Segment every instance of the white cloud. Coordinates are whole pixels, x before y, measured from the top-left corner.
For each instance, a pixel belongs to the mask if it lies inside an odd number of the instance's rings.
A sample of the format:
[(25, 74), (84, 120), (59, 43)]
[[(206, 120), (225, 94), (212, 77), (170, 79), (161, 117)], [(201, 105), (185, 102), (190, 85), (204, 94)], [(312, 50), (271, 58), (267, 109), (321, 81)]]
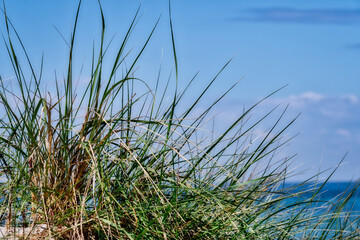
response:
[(342, 137), (349, 138), (351, 137), (351, 135), (350, 131), (349, 131), (345, 129), (339, 128), (341, 129), (337, 129), (336, 133)]
[(307, 92), (296, 95), (291, 95), (285, 98), (271, 99), (268, 102), (268, 104), (273, 105), (281, 103), (284, 104), (288, 104), (292, 110), (301, 112), (306, 115), (313, 118), (316, 116), (328, 117), (324, 121), (335, 121), (346, 120), (353, 121), (356, 119), (360, 122), (360, 100), (358, 96), (354, 94), (350, 94), (339, 96), (329, 96), (318, 93), (312, 92)]
[[(301, 100), (314, 101), (316, 102), (324, 99), (325, 98), (324, 95), (318, 93), (312, 92), (307, 92), (303, 93), (297, 96), (295, 95), (293, 95), (293, 97), (296, 101), (296, 99)], [(291, 100), (291, 97), (290, 98)]]
[(343, 99), (349, 101), (353, 104), (358, 104), (359, 102), (359, 97), (357, 97), (357, 96), (353, 94), (348, 94), (350, 95), (346, 95), (342, 96)]
[(324, 99), (325, 97), (321, 94), (313, 92), (307, 92), (297, 95), (292, 95), (287, 98), (288, 99), (283, 99), (283, 101), (287, 101), (294, 107), (299, 108), (303, 107), (307, 104), (309, 103), (318, 102)]
[[(351, 94), (336, 96), (331, 96), (314, 92), (307, 92), (282, 98), (269, 98), (262, 104), (256, 108), (255, 116), (262, 116), (275, 106), (281, 104), (279, 110), (283, 109), (289, 103), (288, 111), (281, 123), (286, 123), (290, 119), (300, 113), (302, 114), (286, 132), (290, 134), (302, 133), (292, 141), (287, 149), (290, 154), (298, 153), (299, 157), (295, 161), (302, 164), (312, 170), (314, 164), (320, 166), (324, 169), (331, 168), (339, 162), (346, 152), (350, 152), (346, 158), (348, 164), (343, 166), (338, 172), (336, 178), (344, 180), (348, 180), (352, 177), (358, 178), (359, 172), (353, 172), (358, 168), (360, 170), (360, 96), (355, 94)], [(228, 102), (228, 105), (220, 110), (226, 115), (230, 115), (240, 111), (243, 105), (239, 105), (237, 101)], [(272, 124), (278, 116), (278, 112), (274, 112), (264, 123)], [(323, 155), (324, 162), (320, 163)], [(252, 106), (246, 103), (247, 107)]]

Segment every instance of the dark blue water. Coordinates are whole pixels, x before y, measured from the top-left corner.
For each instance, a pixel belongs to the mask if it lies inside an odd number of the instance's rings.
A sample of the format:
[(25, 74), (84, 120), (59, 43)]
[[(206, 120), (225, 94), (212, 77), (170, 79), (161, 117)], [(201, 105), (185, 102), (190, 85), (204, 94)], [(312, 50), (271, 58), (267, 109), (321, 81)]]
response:
[[(296, 199), (307, 199), (311, 198), (316, 194), (315, 200), (318, 201), (318, 206), (321, 206), (323, 204), (334, 204), (338, 202), (342, 202), (346, 199), (346, 203), (342, 209), (342, 211), (347, 212), (351, 212), (355, 215), (359, 215), (360, 211), (360, 188), (358, 187), (359, 183), (351, 182), (328, 182), (324, 184), (322, 183), (314, 183), (304, 184), (299, 186), (300, 183), (288, 183), (283, 185), (284, 188), (288, 188), (295, 187), (289, 192), (293, 193), (302, 192), (306, 192)], [(293, 201), (297, 201), (294, 198)]]

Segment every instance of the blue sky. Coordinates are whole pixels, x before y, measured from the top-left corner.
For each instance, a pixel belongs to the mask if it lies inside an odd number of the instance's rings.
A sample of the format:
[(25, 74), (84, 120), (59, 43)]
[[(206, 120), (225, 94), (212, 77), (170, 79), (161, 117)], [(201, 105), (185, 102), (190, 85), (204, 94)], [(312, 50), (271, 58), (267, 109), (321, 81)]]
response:
[[(294, 166), (302, 164), (297, 170), (309, 169), (309, 173), (295, 178), (302, 179), (318, 170), (319, 166), (323, 169), (334, 167), (346, 152), (349, 152), (344, 164), (335, 176), (333, 180), (347, 180), (360, 177), (360, 0), (271, 1), (261, 0), (226, 1), (200, 0), (195, 1), (185, 0), (180, 1), (172, 0), (172, 7), (175, 35), (179, 64), (179, 82), (186, 82), (199, 70), (199, 85), (210, 80), (227, 60), (234, 58), (229, 66), (222, 75), (218, 85), (209, 92), (214, 97), (233, 83), (241, 79), (239, 85), (218, 109), (222, 114), (223, 123), (230, 122), (236, 112), (284, 85), (289, 85), (267, 101), (259, 112), (281, 103), (283, 107), (290, 103), (288, 115), (289, 119), (301, 112), (301, 116), (289, 130), (289, 135), (300, 133), (287, 148), (285, 152), (298, 153)], [(75, 15), (76, 1), (12, 0), (6, 2), (8, 14), (22, 38), (33, 61), (39, 66), (42, 52), (45, 57), (45, 76), (49, 79), (53, 78), (54, 70), (63, 71), (67, 55), (67, 47), (55, 27), (68, 39)], [(140, 47), (158, 18), (162, 14), (159, 25), (152, 40), (139, 65), (138, 73), (142, 78), (155, 79), (160, 63), (164, 65), (164, 77), (173, 69), (168, 20), (168, 1), (164, 0), (123, 1), (107, 0), (102, 2), (107, 24), (107, 41), (114, 36), (113, 45), (116, 48), (140, 3), (142, 15), (129, 45), (136, 49)], [(91, 48), (93, 40), (98, 41), (100, 26), (100, 19), (96, 0), (86, 0), (83, 6), (80, 17), (79, 33), (76, 46), (76, 63), (80, 66), (91, 59)], [(3, 79), (11, 79), (13, 75), (5, 51), (3, 43), (0, 43), (0, 73)], [(5, 34), (3, 18), (0, 22), (1, 32)]]

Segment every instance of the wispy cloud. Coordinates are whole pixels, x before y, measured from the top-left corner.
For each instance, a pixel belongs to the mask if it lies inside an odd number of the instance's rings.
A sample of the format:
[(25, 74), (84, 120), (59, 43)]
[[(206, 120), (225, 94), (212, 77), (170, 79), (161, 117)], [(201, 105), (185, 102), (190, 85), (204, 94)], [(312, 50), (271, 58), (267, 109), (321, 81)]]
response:
[[(297, 95), (292, 95), (290, 96), (286, 99), (285, 100), (288, 100), (293, 106), (294, 107), (302, 107), (310, 102), (318, 102), (325, 99), (325, 96), (321, 94), (312, 92), (307, 92)], [(279, 101), (284, 101), (284, 100), (280, 100), (279, 98)]]
[(319, 93), (313, 92), (307, 92), (296, 95), (291, 95), (287, 98), (281, 100), (286, 101), (287, 99), (290, 103), (294, 103), (296, 105), (300, 105), (297, 103), (302, 103), (304, 102), (308, 104), (320, 103), (322, 105), (329, 105), (333, 107), (334, 103), (339, 104), (358, 104), (359, 102), (359, 98), (357, 95), (353, 94), (349, 94), (338, 96), (327, 96)]
[[(342, 180), (348, 180), (355, 175), (360, 175), (360, 96), (355, 94), (351, 94), (336, 96), (330, 96), (325, 94), (314, 92), (306, 92), (281, 98), (270, 98), (256, 109), (258, 111), (254, 116), (255, 120), (266, 113), (279, 104), (281, 104), (280, 111), (289, 103), (288, 111), (282, 122), (286, 123), (299, 113), (302, 114), (288, 131), (290, 135), (301, 133), (285, 150), (290, 153), (299, 153), (296, 163), (302, 163), (310, 169), (318, 169), (319, 165), (324, 169), (331, 168), (338, 164), (345, 153), (350, 152), (346, 160), (347, 164), (342, 167), (335, 176)], [(234, 100), (221, 109), (225, 115), (222, 119), (221, 124), (228, 123), (235, 119), (235, 113), (241, 113), (243, 105)], [(275, 121), (277, 116), (276, 113), (266, 120), (264, 129)], [(322, 156), (324, 161), (320, 164)]]
[(317, 117), (320, 118), (331, 118), (329, 119), (325, 119), (327, 122), (332, 121), (332, 122), (349, 120), (350, 121), (358, 121), (358, 127), (360, 130), (360, 115), (355, 115), (354, 113), (360, 112), (360, 97), (354, 94), (350, 94), (338, 96), (327, 96), (319, 93), (311, 92), (306, 92), (296, 95), (292, 95), (286, 98), (281, 98), (270, 100), (270, 105), (272, 101), (274, 105), (275, 104), (284, 103), (289, 103), (291, 108), (295, 111), (299, 111), (303, 112), (313, 118)]
[(345, 153), (349, 153), (346, 159), (347, 164), (343, 166), (337, 174), (337, 178), (346, 180), (348, 178), (359, 176), (360, 170), (360, 113), (360, 95), (350, 94), (338, 96), (333, 96), (312, 92), (308, 92), (273, 101), (290, 104), (290, 111), (294, 113), (298, 112), (302, 112), (301, 116), (295, 124), (301, 133), (300, 137), (296, 140), (292, 147), (293, 150), (299, 153), (299, 161), (303, 161), (309, 166), (315, 163), (324, 153), (324, 160), (321, 164), (323, 169), (330, 168), (337, 164)]
[(340, 128), (336, 130), (336, 133), (342, 137), (349, 138), (351, 137), (351, 134), (349, 130)]
[(255, 9), (250, 9), (246, 12), (246, 16), (241, 16), (233, 18), (233, 20), (244, 21), (270, 22), (281, 23), (291, 23), (314, 24), (360, 24), (360, 9), (307, 9), (285, 8), (253, 8)]

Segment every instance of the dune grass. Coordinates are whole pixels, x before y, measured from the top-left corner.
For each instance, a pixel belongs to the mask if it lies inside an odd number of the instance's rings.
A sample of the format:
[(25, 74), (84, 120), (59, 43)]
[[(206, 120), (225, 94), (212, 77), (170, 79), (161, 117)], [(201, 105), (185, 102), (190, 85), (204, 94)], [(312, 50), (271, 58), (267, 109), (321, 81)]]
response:
[[(128, 41), (138, 19), (138, 9), (112, 63), (109, 71), (104, 70), (103, 63), (107, 56), (104, 38), (106, 25), (100, 3), (99, 7), (102, 28), (100, 45), (93, 52), (92, 68), (87, 87), (83, 92), (77, 90), (73, 72), (73, 55), (81, 0), (78, 7), (70, 41), (66, 76), (60, 80), (55, 77), (56, 94), (44, 93), (41, 86), (43, 69), (37, 74), (16, 30), (4, 10), (6, 35), (4, 39), (15, 76), (12, 89), (0, 78), (0, 102), (1, 106), (0, 135), (1, 198), (0, 203), (0, 214), (3, 224), (8, 228), (26, 228), (34, 229), (38, 226), (45, 226), (42, 232), (31, 231), (18, 237), (29, 239), (301, 239), (353, 239), (359, 237), (358, 220), (342, 210), (358, 187), (356, 182), (347, 193), (333, 201), (313, 207), (320, 202), (317, 197), (324, 183), (299, 192), (293, 191), (299, 186), (281, 187), (287, 176), (287, 167), (291, 158), (278, 158), (277, 151), (289, 141), (282, 135), (294, 120), (284, 125), (280, 122), (286, 110), (276, 118), (273, 111), (254, 121), (249, 121), (252, 112), (265, 98), (239, 114), (238, 118), (224, 131), (216, 134), (203, 130), (205, 122), (214, 108), (232, 89), (236, 84), (199, 113), (198, 105), (218, 79), (227, 62), (198, 96), (188, 96), (188, 92), (196, 78), (192, 79), (183, 91), (177, 90), (178, 76), (175, 42), (170, 14), (170, 28), (174, 57), (175, 74), (174, 78), (175, 92), (171, 93), (168, 87), (161, 91), (159, 86), (163, 83), (159, 74), (155, 88), (149, 87), (144, 80), (136, 78), (134, 71), (156, 28), (156, 23), (138, 53), (134, 54), (134, 61), (124, 67), (126, 61)], [(274, 124), (262, 137), (256, 138), (254, 131), (266, 118), (274, 118)], [(144, 94), (136, 95), (139, 84), (150, 90)], [(193, 103), (184, 107), (184, 99), (190, 97)], [(302, 198), (303, 192), (313, 192), (312, 197)], [(166, 101), (166, 96), (170, 96), (171, 101)]]

